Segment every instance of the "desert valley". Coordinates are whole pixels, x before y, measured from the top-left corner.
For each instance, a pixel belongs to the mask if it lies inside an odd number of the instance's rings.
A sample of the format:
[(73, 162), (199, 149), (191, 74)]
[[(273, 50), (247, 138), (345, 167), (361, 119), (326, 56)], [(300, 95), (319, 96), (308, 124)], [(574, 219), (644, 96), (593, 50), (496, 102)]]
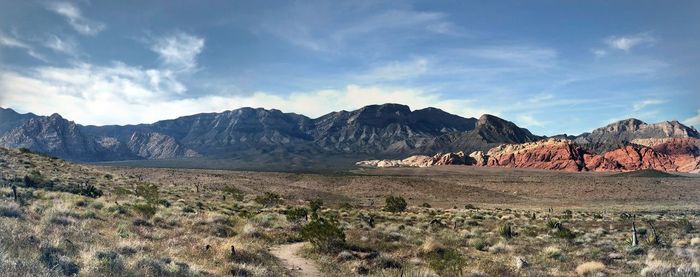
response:
[(0, 277), (326, 277), (367, 276), (378, 277), (601, 277), (605, 276), (700, 277), (700, 11), (700, 1), (617, 0), (613, 1), (413, 0), (268, 0), (188, 1), (0, 0)]

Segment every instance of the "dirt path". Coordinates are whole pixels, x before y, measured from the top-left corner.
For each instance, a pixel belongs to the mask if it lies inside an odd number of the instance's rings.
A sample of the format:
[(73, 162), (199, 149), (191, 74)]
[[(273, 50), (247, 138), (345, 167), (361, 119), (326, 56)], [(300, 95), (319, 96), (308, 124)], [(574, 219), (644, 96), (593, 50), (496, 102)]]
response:
[(301, 276), (318, 277), (322, 276), (316, 265), (310, 260), (300, 256), (298, 253), (304, 245), (303, 241), (298, 243), (288, 244), (277, 246), (271, 249), (270, 253), (280, 259), (287, 269), (292, 271), (294, 276)]

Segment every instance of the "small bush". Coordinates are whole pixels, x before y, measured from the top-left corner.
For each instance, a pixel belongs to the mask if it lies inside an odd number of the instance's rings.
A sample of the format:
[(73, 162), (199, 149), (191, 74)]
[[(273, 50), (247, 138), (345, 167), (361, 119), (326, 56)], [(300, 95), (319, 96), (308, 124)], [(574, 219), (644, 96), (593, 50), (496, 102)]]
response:
[(319, 218), (303, 226), (300, 232), (302, 238), (310, 242), (321, 251), (326, 252), (334, 252), (341, 249), (345, 243), (345, 235), (342, 229), (338, 228), (337, 223), (322, 218)]
[(431, 208), (431, 205), (429, 203), (425, 202), (426, 203), (422, 203), (421, 206), (421, 207), (426, 208)]
[(405, 199), (399, 196), (387, 196), (385, 200), (385, 205), (384, 210), (390, 212), (395, 213), (399, 213), (405, 211), (407, 206)]
[(447, 248), (440, 248), (436, 250), (426, 254), (426, 259), (430, 267), (434, 270), (441, 276), (461, 276), (462, 269), (465, 265), (465, 260), (462, 255), (458, 250)]
[(266, 207), (272, 207), (278, 205), (282, 203), (282, 200), (280, 195), (270, 192), (266, 192), (262, 195), (259, 195), (255, 197), (254, 201)]
[(288, 221), (293, 222), (301, 220), (306, 218), (308, 214), (307, 209), (302, 207), (295, 207), (297, 208), (292, 208), (286, 211), (285, 215), (286, 215)]
[(499, 235), (503, 237), (504, 238), (508, 239), (512, 238), (515, 234), (513, 230), (512, 225), (511, 223), (506, 223), (502, 225), (500, 225), (498, 231)]
[(580, 276), (594, 276), (598, 273), (603, 273), (605, 270), (605, 265), (599, 262), (586, 262), (576, 267), (576, 273)]
[(0, 205), (0, 217), (18, 218), (22, 217), (22, 211), (18, 206), (14, 204), (11, 204), (6, 206), (4, 205)]
[(142, 216), (147, 219), (149, 219), (153, 216), (154, 216), (157, 211), (157, 207), (153, 205), (147, 203), (144, 203), (140, 204), (133, 204), (132, 209)]
[(245, 194), (239, 189), (235, 187), (227, 187), (223, 189), (224, 192), (230, 194), (234, 200), (238, 201), (242, 201), (244, 198)]
[(124, 265), (121, 258), (117, 252), (111, 251), (107, 251), (103, 252), (101, 251), (96, 253), (95, 258), (98, 262), (99, 272), (104, 273), (108, 275), (113, 275), (123, 271), (124, 269)]
[(486, 251), (489, 247), (490, 246), (488, 242), (486, 240), (482, 239), (478, 238), (480, 239), (474, 239), (469, 241), (470, 246), (477, 250), (482, 251)]
[(80, 268), (77, 263), (73, 262), (69, 258), (65, 256), (63, 250), (55, 247), (43, 247), (40, 249), (40, 253), (39, 259), (42, 264), (51, 269), (55, 268), (60, 269), (62, 273), (66, 276), (71, 276), (76, 275), (80, 272)]
[(691, 233), (694, 229), (694, 227), (690, 221), (686, 218), (681, 218), (676, 222), (676, 226), (679, 228), (681, 232), (686, 234)]

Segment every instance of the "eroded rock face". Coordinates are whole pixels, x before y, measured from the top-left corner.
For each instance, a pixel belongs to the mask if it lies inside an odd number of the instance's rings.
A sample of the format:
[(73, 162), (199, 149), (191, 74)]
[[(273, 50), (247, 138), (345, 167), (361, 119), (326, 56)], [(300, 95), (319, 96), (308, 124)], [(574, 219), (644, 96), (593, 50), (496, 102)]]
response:
[(516, 168), (529, 168), (555, 170), (579, 171), (584, 168), (584, 150), (569, 140), (557, 139), (549, 139), (536, 142), (513, 145), (503, 145), (489, 150), (488, 155), (487, 166), (513, 167)]
[[(649, 147), (637, 145), (629, 145), (624, 147), (614, 150), (602, 154), (603, 159), (610, 161), (617, 165), (617, 170), (624, 171), (628, 171), (644, 169), (653, 169), (665, 171), (677, 171), (678, 167), (674, 163), (672, 159), (668, 156), (657, 152), (653, 149)], [(603, 171), (597, 168), (587, 167), (589, 170), (598, 171)]]
[(580, 146), (571, 140), (552, 138), (531, 143), (515, 144), (505, 144), (491, 149), (485, 154), (479, 150), (466, 156), (462, 152), (454, 153), (439, 153), (432, 157), (426, 156), (415, 156), (402, 160), (388, 160), (375, 163), (387, 166), (409, 166), (422, 167), (440, 165), (457, 165), (461, 164), (494, 167), (527, 168), (553, 170), (576, 171), (629, 171), (645, 169), (654, 169), (664, 171), (700, 172), (699, 140), (692, 138), (676, 138), (639, 141), (640, 144), (631, 144), (600, 154), (589, 153)]

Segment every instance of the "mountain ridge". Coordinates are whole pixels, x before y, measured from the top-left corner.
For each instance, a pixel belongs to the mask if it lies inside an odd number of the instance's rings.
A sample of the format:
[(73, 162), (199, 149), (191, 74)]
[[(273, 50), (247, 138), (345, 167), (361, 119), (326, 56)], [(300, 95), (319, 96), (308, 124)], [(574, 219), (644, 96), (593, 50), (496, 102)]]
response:
[[(177, 159), (187, 158), (242, 159), (268, 155), (292, 161), (323, 162), (324, 157), (343, 155), (364, 158), (383, 158), (436, 153), (486, 151), (502, 144), (514, 144), (534, 142), (547, 138), (533, 134), (528, 130), (502, 118), (486, 114), (476, 118), (466, 118), (432, 107), (414, 110), (403, 104), (388, 103), (379, 105), (369, 105), (356, 110), (331, 112), (315, 118), (293, 113), (286, 113), (276, 109), (253, 108), (247, 107), (215, 113), (199, 113), (147, 124), (94, 126), (77, 124), (56, 114), (45, 116), (18, 113), (11, 109), (0, 109), (0, 146), (15, 148), (22, 147), (71, 160), (91, 162), (102, 161)], [(599, 150), (630, 144), (635, 140), (692, 137), (700, 137), (696, 129), (674, 121), (649, 124), (635, 118), (617, 122), (577, 136), (567, 136), (586, 149)], [(262, 159), (268, 161), (275, 158)]]

